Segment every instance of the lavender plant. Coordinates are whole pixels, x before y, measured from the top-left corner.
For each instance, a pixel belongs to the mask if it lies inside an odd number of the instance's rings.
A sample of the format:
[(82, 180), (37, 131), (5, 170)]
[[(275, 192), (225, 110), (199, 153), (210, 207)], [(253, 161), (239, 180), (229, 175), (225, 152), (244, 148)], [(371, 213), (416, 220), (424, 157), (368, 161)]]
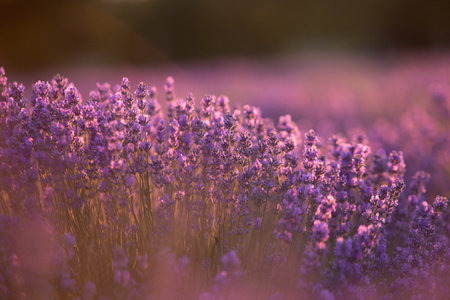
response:
[(29, 102), (24, 96), (24, 85), (9, 81), (0, 67), (0, 223), (0, 296), (6, 299), (34, 298), (101, 299), (284, 299), (439, 298), (447, 295), (450, 270), (448, 199), (444, 196), (430, 197), (425, 193), (429, 175), (420, 170), (405, 187), (405, 162), (401, 151), (386, 152), (382, 149), (371, 149), (362, 137), (350, 141), (333, 135), (328, 141), (320, 139), (312, 129), (302, 135), (289, 115), (280, 117), (278, 123), (263, 118), (259, 109), (248, 105), (232, 108), (227, 97), (208, 95), (196, 102), (192, 94), (180, 99), (175, 94), (173, 78), (168, 78), (164, 88), (167, 111), (165, 116), (158, 101), (156, 88), (140, 83), (133, 90), (127, 77), (119, 85), (99, 84), (84, 101), (77, 88), (64, 77), (57, 75), (50, 82), (39, 81), (34, 85)]

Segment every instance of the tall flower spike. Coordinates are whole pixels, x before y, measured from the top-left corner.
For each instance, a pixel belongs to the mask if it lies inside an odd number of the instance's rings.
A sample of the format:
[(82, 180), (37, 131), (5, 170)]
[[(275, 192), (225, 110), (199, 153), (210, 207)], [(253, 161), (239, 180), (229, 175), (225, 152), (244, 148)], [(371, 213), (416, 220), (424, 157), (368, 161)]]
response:
[(6, 101), (7, 79), (5, 71), (3, 67), (0, 67), (0, 101)]
[(167, 77), (164, 87), (165, 94), (166, 96), (166, 100), (170, 102), (171, 101), (175, 99), (174, 84), (175, 82), (173, 78), (173, 77), (168, 76), (170, 77)]
[(389, 156), (387, 165), (389, 173), (390, 173), (394, 176), (400, 175), (401, 176), (404, 174), (405, 170), (405, 165), (403, 157), (403, 152), (399, 151), (392, 151)]
[(36, 99), (39, 97), (43, 99), (44, 99), (48, 96), (50, 91), (51, 91), (51, 87), (49, 83), (47, 82), (41, 81), (37, 81), (39, 82), (36, 82), (33, 88), (33, 90), (31, 98), (31, 102), (33, 106), (36, 104)]
[(306, 170), (310, 171), (314, 168), (315, 162), (318, 156), (317, 142), (318, 140), (313, 130), (311, 130), (305, 134), (305, 140), (303, 165)]
[(8, 92), (8, 96), (14, 100), (20, 108), (24, 108), (26, 104), (25, 102), (24, 95), (25, 88), (23, 84), (15, 82), (13, 82), (13, 83), (9, 85)]
[(137, 105), (138, 107), (141, 111), (144, 110), (147, 105), (149, 93), (147, 86), (142, 82), (140, 82), (137, 87), (137, 88), (135, 92), (137, 99)]
[(62, 99), (64, 96), (64, 92), (66, 88), (69, 83), (68, 79), (64, 77), (60, 74), (58, 74), (53, 77), (51, 81), (51, 85), (53, 90), (51, 95), (53, 100)]
[(122, 96), (126, 96), (130, 91), (130, 86), (129, 79), (127, 77), (123, 77), (121, 85), (121, 92)]
[(72, 107), (78, 105), (81, 101), (81, 95), (76, 87), (72, 85), (65, 89), (65, 96), (66, 104), (70, 107)]

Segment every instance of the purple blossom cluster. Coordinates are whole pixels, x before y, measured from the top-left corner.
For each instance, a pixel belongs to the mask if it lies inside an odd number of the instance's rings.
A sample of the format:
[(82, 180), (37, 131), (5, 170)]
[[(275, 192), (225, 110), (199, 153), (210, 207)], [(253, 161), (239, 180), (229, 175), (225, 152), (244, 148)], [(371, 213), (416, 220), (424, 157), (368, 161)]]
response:
[(0, 299), (35, 298), (104, 299), (366, 299), (440, 299), (449, 293), (450, 260), (448, 199), (444, 196), (430, 197), (425, 192), (431, 175), (419, 170), (405, 185), (406, 168), (402, 152), (371, 148), (362, 135), (351, 141), (334, 135), (328, 141), (320, 139), (313, 130), (302, 133), (289, 115), (281, 116), (277, 123), (262, 117), (260, 109), (248, 105), (231, 107), (228, 97), (208, 95), (196, 102), (192, 94), (180, 99), (175, 93), (173, 78), (168, 77), (163, 92), (165, 102), (162, 106), (157, 99), (157, 89), (140, 82), (134, 90), (126, 77), (117, 85), (99, 84), (86, 100), (69, 80), (57, 74), (51, 81), (39, 81), (34, 84), (30, 99), (24, 98), (24, 85), (9, 81), (0, 67)]

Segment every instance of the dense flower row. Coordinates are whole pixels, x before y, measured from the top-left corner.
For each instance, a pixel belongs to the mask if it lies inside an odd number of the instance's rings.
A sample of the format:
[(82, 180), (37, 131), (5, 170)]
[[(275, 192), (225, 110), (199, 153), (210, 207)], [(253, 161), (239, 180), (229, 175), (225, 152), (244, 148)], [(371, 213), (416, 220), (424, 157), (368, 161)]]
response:
[(404, 181), (405, 165), (402, 151), (372, 150), (362, 136), (351, 142), (334, 136), (328, 142), (320, 141), (312, 129), (302, 135), (289, 115), (281, 116), (277, 124), (261, 117), (260, 109), (248, 106), (232, 109), (226, 96), (204, 96), (197, 106), (192, 94), (183, 99), (175, 96), (173, 79), (169, 77), (164, 87), (166, 117), (156, 97), (156, 88), (140, 83), (134, 91), (125, 77), (120, 85), (101, 84), (84, 101), (74, 85), (58, 74), (49, 82), (39, 81), (34, 85), (30, 102), (24, 98), (24, 86), (16, 82), (8, 83), (4, 70), (0, 68), (0, 262), (0, 298), (43, 297), (93, 299), (99, 297), (125, 299), (287, 299), (310, 298), (333, 299), (439, 297), (449, 292), (448, 284), (450, 259), (448, 235), (448, 198), (439, 196), (431, 200), (425, 196), (429, 175), (419, 170), (406, 188)]

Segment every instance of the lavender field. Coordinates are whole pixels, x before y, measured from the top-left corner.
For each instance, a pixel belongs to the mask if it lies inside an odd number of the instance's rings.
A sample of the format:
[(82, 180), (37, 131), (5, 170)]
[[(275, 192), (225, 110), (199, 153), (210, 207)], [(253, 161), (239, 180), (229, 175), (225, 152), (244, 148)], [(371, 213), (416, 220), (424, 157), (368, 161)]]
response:
[(156, 68), (69, 68), (66, 75), (45, 76), (66, 70), (53, 70), (8, 76), (9, 69), (0, 68), (0, 299), (238, 299), (445, 299), (450, 292), (450, 210), (447, 205), (450, 187), (450, 58), (445, 55), (397, 58), (337, 57), (286, 57), (264, 61), (229, 61)]

